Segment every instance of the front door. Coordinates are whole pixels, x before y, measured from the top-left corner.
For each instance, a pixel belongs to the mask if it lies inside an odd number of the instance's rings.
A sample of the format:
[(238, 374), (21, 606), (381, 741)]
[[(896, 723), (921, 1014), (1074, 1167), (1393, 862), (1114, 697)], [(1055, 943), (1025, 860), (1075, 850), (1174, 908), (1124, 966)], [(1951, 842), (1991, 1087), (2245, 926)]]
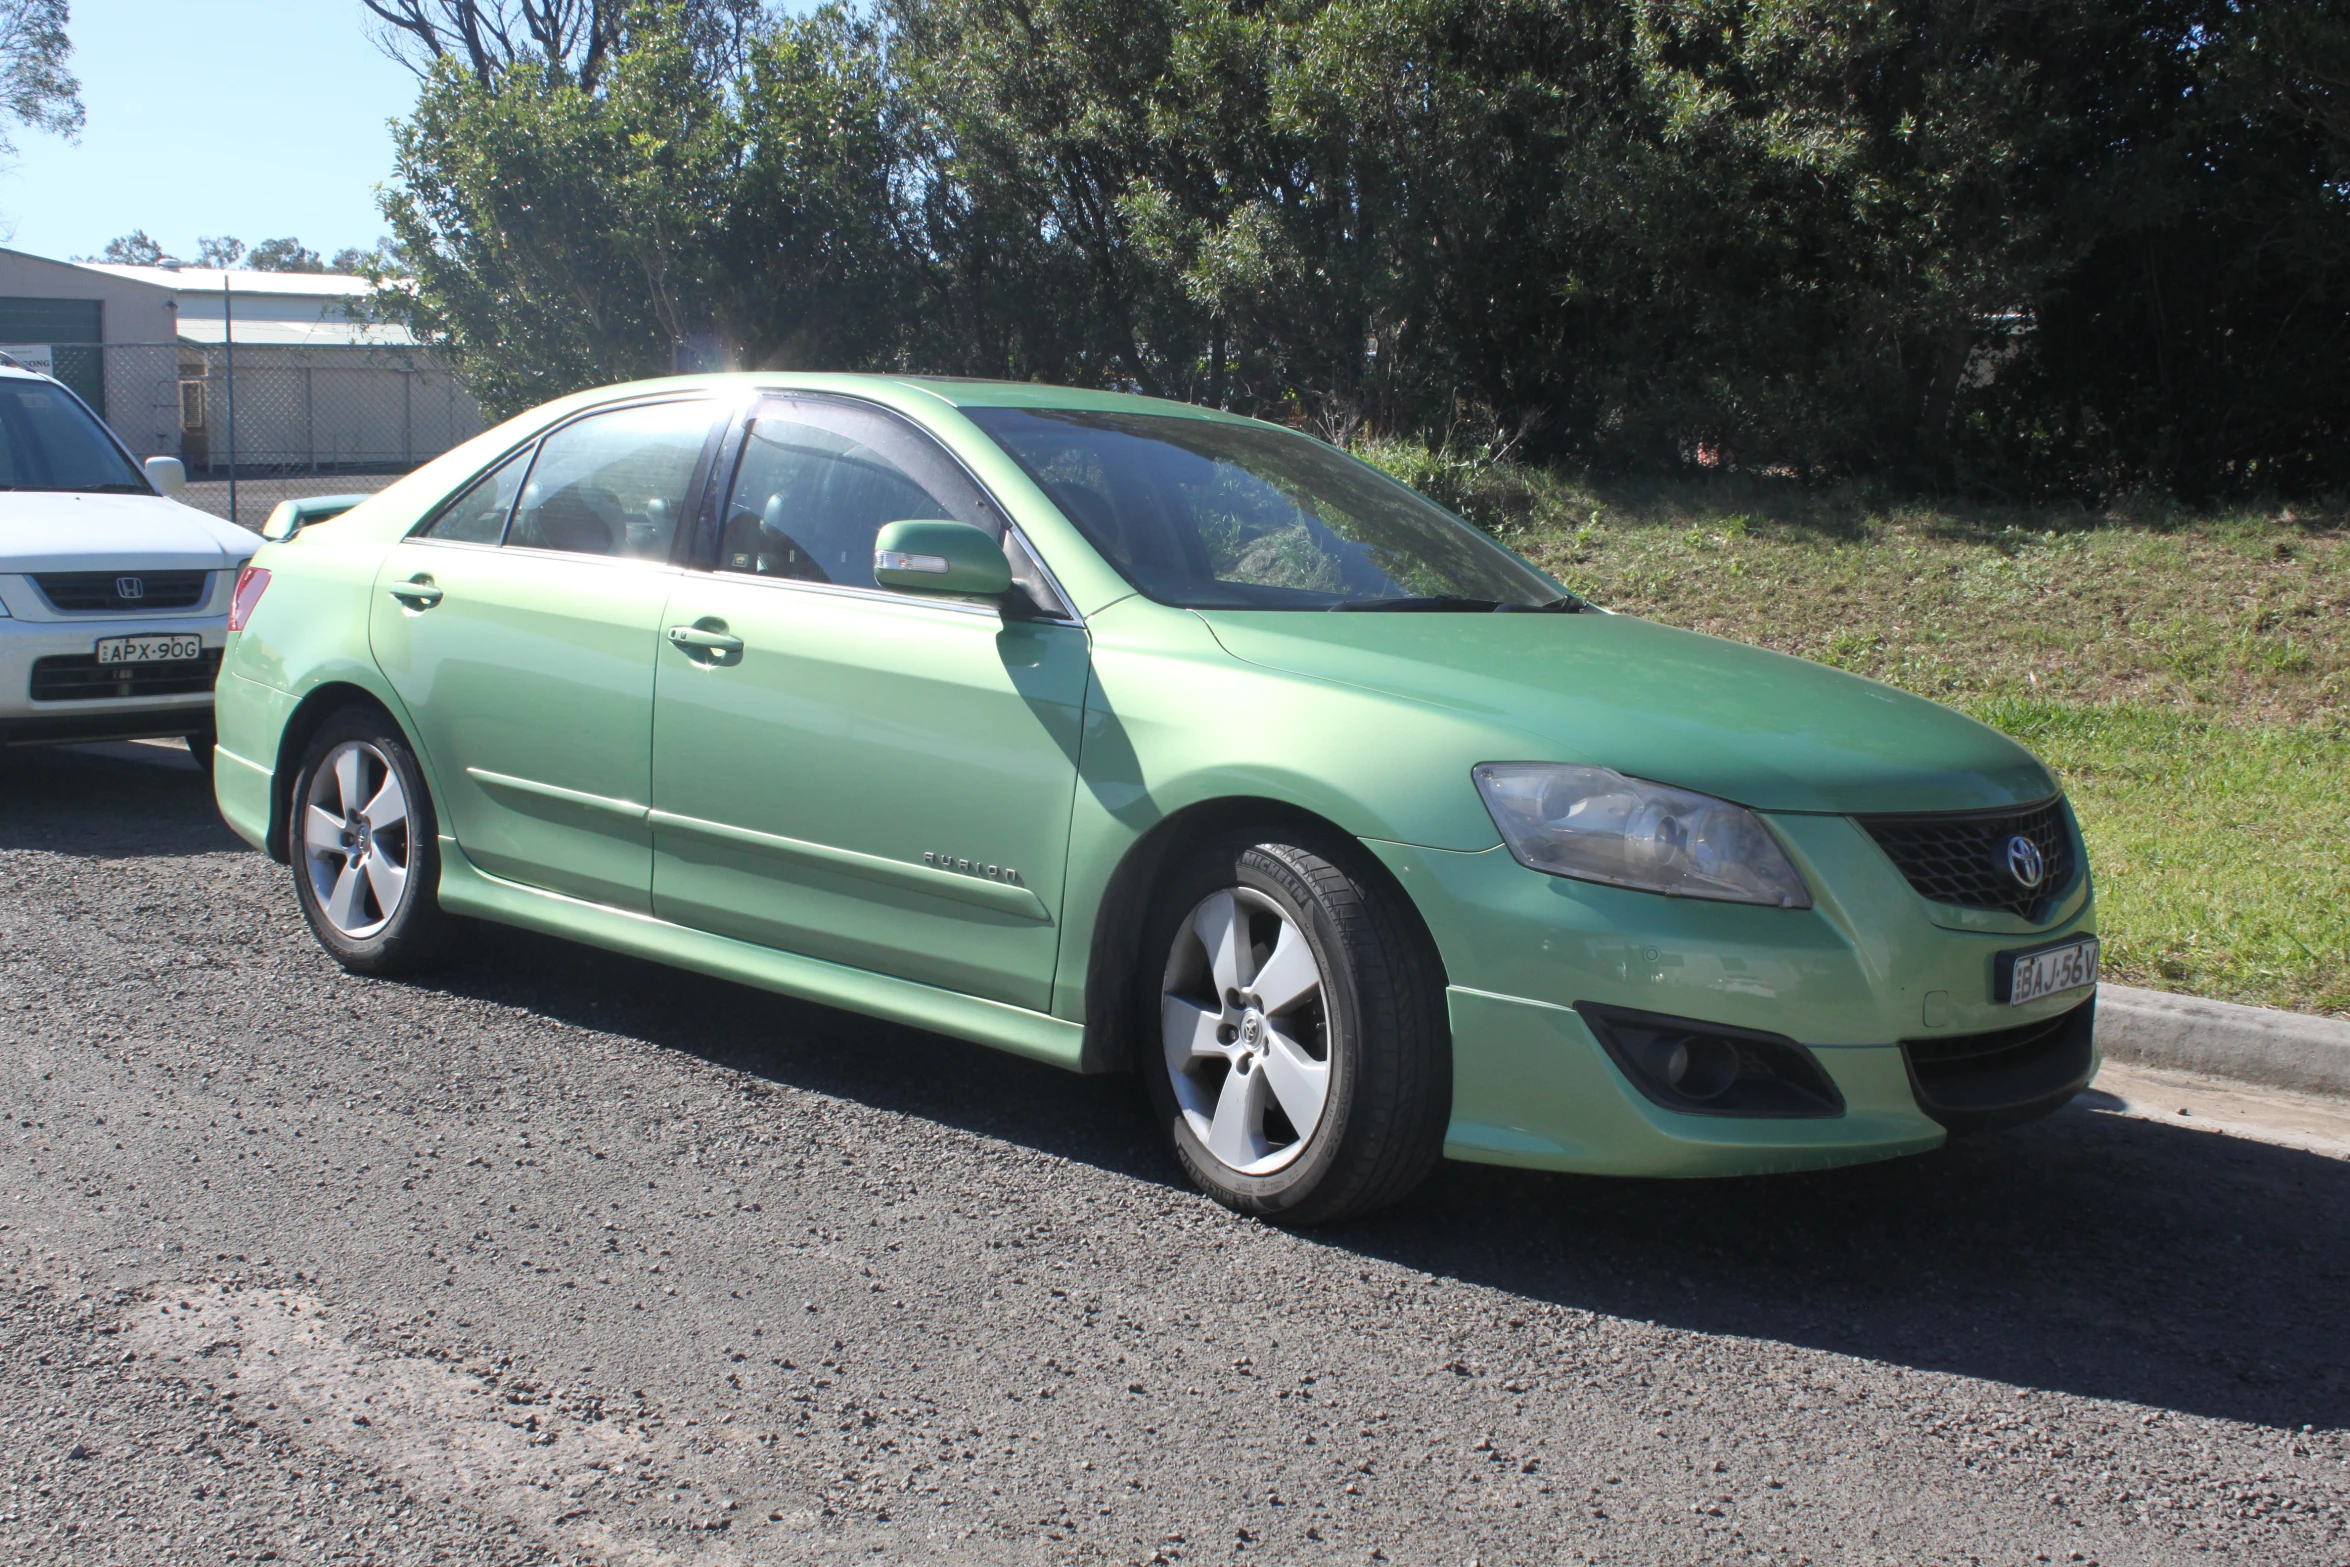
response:
[(889, 520), (950, 517), (1002, 532), (1001, 518), (956, 464), (916, 429), (878, 410), (817, 398), (776, 398), (762, 405), (742, 442), (709, 566), (681, 576), (668, 609), (657, 683), (653, 762), (654, 910), (662, 918), (815, 957), (1043, 1011), (1050, 999), (1088, 652), (1084, 629), (1066, 620), (1005, 618), (996, 605), (927, 600), (875, 588), (872, 537)]
[(649, 825), (653, 686), (662, 610), (678, 574), (670, 555), (716, 410), (707, 399), (634, 405), (589, 415), (562, 426), (476, 482), (390, 553), (379, 573), (370, 612), (373, 654), (411, 714), (440, 792), (447, 831), (474, 865), (496, 876), (630, 910), (648, 910), (652, 875)]

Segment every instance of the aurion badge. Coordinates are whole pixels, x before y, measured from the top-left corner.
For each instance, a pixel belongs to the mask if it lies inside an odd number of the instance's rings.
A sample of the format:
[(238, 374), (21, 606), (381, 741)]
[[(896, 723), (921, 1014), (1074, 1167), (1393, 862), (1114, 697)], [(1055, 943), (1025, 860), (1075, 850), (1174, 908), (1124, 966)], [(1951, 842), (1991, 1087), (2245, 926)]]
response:
[(2036, 844), (2026, 836), (2019, 834), (2009, 838), (2005, 852), (2008, 872), (2018, 885), (2026, 889), (2036, 889), (2045, 877), (2044, 859)]
[(145, 586), (142, 578), (134, 576), (117, 577), (115, 585), (117, 596), (125, 600), (137, 600), (144, 598)]

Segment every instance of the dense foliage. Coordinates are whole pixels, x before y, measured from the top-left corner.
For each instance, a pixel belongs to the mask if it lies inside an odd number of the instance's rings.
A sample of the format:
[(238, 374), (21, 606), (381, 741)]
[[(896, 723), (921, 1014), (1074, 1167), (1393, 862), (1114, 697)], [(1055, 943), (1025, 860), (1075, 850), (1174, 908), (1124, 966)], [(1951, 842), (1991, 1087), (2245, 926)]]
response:
[(2339, 486), (2350, 469), (2350, 19), (2341, 0), (884, 0), (879, 11), (765, 19), (735, 0), (596, 11), (584, 39), (488, 54), (429, 50), (386, 207), (413, 277), (401, 304), (496, 407), (681, 364), (913, 369), (1133, 386), (1344, 432), (1456, 433), (1608, 468), (1719, 462), (2017, 493), (2165, 486), (2190, 493)]

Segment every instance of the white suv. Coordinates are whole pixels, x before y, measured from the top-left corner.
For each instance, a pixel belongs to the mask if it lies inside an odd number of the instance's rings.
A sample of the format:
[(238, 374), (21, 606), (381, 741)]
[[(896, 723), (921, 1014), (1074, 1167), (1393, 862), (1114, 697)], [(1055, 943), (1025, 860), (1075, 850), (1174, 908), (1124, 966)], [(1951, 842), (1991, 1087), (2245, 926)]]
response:
[(0, 362), (0, 745), (185, 735), (198, 761), (210, 764), (213, 691), (239, 570), (262, 542), (254, 533), (165, 497), (186, 483), (178, 460), (155, 457), (140, 465), (79, 398), (59, 382)]

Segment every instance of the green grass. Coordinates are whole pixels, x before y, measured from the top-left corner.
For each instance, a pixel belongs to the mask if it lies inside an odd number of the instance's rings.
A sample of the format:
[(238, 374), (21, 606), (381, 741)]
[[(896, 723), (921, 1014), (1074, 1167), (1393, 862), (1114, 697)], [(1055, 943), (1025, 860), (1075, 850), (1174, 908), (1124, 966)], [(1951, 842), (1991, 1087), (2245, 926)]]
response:
[(2350, 1015), (2350, 732), (2304, 725), (2232, 726), (2178, 711), (2131, 705), (2086, 706), (2039, 699), (2002, 698), (1973, 708), (1977, 715), (2019, 739), (2060, 772), (2081, 820), (2097, 876), (2107, 978), (2221, 998)]
[(2229, 999), (2350, 1015), (2350, 541), (2341, 507), (2200, 512), (2156, 501), (2089, 510), (1889, 501), (1861, 487), (1821, 488), (1758, 476), (1613, 483), (1494, 461), (1489, 453), (1371, 442), (1363, 453), (1468, 516), (1572, 586), (1609, 607), (1810, 657), (1951, 703), (2016, 736), (2060, 772), (2084, 825), (2099, 883), (2108, 978)]

